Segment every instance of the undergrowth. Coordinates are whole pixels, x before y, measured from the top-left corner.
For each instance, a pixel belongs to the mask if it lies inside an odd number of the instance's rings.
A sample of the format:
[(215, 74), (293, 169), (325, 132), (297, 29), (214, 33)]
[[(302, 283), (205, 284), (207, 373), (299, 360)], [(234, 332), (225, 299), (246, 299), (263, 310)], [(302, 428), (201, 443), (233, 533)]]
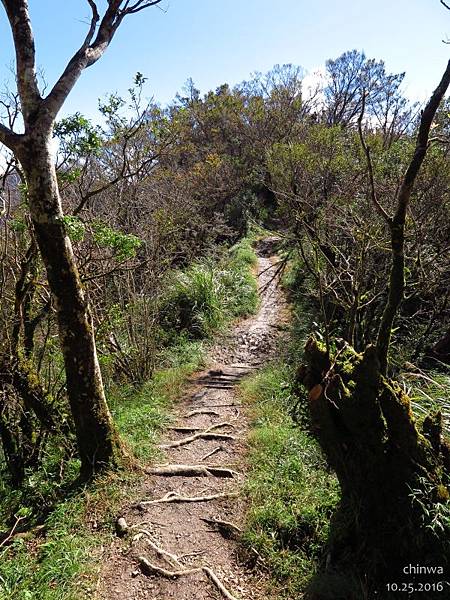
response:
[[(79, 464), (68, 444), (62, 440), (50, 448), (39, 472), (30, 473), (21, 489), (13, 490), (0, 478), (0, 529), (12, 533), (11, 539), (0, 543), (0, 600), (78, 600), (94, 597), (96, 580), (103, 550), (112, 540), (114, 517), (137, 481), (138, 473), (121, 472), (109, 474), (82, 488), (77, 483)], [(194, 264), (174, 276), (167, 298), (167, 315), (183, 315), (190, 326), (174, 327), (158, 354), (159, 369), (155, 370), (151, 379), (139, 387), (107, 381), (108, 399), (116, 425), (126, 445), (141, 463), (155, 459), (157, 455), (157, 441), (161, 431), (168, 422), (170, 405), (180, 394), (188, 376), (201, 366), (208, 341), (227, 326), (233, 318), (253, 313), (258, 305), (257, 285), (251, 270), (257, 259), (249, 240), (243, 240), (215, 262), (207, 261)]]
[(256, 257), (249, 240), (243, 240), (229, 250), (224, 260), (214, 261), (206, 259), (194, 263), (184, 270), (175, 272), (171, 275), (171, 280), (161, 305), (161, 327), (170, 340), (181, 335), (189, 339), (208, 339), (221, 330), (235, 317), (249, 315), (255, 312), (258, 305), (257, 285), (250, 269), (256, 262)]
[(328, 535), (329, 521), (339, 499), (339, 488), (335, 476), (328, 471), (320, 450), (316, 442), (292, 420), (291, 411), (295, 401), (292, 389), (292, 374), (285, 364), (274, 364), (242, 383), (242, 394), (252, 413), (252, 428), (250, 436), (250, 469), (246, 490), (250, 506), (243, 541), (250, 551), (259, 554), (273, 581), (273, 598), (294, 598), (303, 592), (319, 564)]

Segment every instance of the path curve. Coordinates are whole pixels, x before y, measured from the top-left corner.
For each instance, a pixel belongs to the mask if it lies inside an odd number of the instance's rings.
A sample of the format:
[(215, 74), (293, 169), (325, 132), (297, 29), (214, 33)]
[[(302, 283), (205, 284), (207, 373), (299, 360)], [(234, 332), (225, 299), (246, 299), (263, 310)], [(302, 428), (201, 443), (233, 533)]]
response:
[[(239, 493), (245, 478), (245, 462), (248, 419), (236, 390), (236, 385), (242, 377), (255, 369), (275, 352), (279, 328), (285, 317), (285, 305), (277, 283), (275, 257), (258, 256), (258, 278), (262, 304), (257, 314), (238, 323), (226, 338), (212, 348), (208, 357), (209, 370), (196, 374), (186, 396), (175, 407), (176, 421), (161, 440), (165, 455), (164, 465), (193, 465), (199, 467), (219, 467), (200, 475), (200, 468), (191, 475), (151, 475), (141, 488), (140, 501), (122, 511), (126, 523), (133, 528), (133, 535), (113, 543), (100, 580), (98, 597), (107, 600), (219, 600), (226, 597), (225, 590), (220, 591), (220, 584), (213, 582), (208, 569), (212, 570), (232, 598), (243, 600), (262, 600), (264, 585), (259, 575), (248, 570), (239, 555), (239, 546), (235, 539), (238, 532), (223, 522), (241, 527), (245, 516), (244, 500)], [(212, 500), (178, 502), (180, 497), (203, 498), (209, 496), (220, 496)], [(187, 574), (169, 578), (165, 572), (192, 571)], [(138, 566), (140, 557), (145, 558), (153, 567)], [(186, 439), (202, 432), (204, 437), (197, 437), (188, 444)], [(135, 534), (139, 539), (129, 544)], [(198, 566), (208, 568), (195, 571)], [(152, 502), (166, 498), (165, 502)]]

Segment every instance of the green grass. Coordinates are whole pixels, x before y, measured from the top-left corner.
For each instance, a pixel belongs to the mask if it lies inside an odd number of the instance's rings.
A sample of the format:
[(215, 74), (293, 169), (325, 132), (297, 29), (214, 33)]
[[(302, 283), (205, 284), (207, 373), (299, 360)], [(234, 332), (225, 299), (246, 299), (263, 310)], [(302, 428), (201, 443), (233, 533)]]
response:
[[(67, 449), (60, 440), (47, 447), (46, 461), (40, 471), (29, 474), (22, 491), (12, 490), (0, 478), (0, 529), (7, 531), (17, 517), (26, 517), (28, 527), (41, 523), (45, 527), (38, 532), (31, 532), (0, 549), (0, 600), (82, 600), (93, 597), (100, 564), (101, 548), (109, 544), (114, 534), (114, 520), (119, 509), (132, 494), (139, 474), (121, 472), (104, 476), (83, 489), (70, 490), (78, 474), (79, 460), (67, 457)], [(141, 463), (155, 459), (158, 455), (157, 442), (162, 430), (170, 419), (169, 412), (173, 401), (180, 397), (188, 376), (202, 365), (207, 341), (236, 317), (255, 311), (258, 305), (257, 286), (250, 269), (257, 259), (249, 242), (243, 241), (232, 248), (218, 263), (192, 265), (184, 274), (194, 289), (183, 288), (194, 301), (190, 307), (196, 314), (189, 317), (205, 327), (201, 336), (192, 336), (188, 330), (178, 331), (169, 344), (161, 348), (157, 357), (159, 366), (149, 381), (138, 387), (108, 382), (108, 401), (120, 434), (128, 447)]]
[(209, 339), (228, 325), (233, 318), (249, 315), (255, 313), (259, 302), (256, 282), (250, 269), (258, 261), (249, 240), (244, 239), (230, 249), (220, 261), (205, 260), (194, 263), (184, 270), (173, 273), (166, 294), (161, 303), (161, 326), (169, 340), (169, 346), (181, 336), (193, 340)]
[(161, 431), (170, 421), (169, 410), (173, 402), (180, 394), (188, 376), (202, 365), (204, 351), (201, 344), (185, 340), (161, 355), (161, 363), (171, 365), (156, 372), (150, 381), (137, 389), (131, 385), (116, 386), (110, 400), (110, 407), (121, 437), (138, 460), (143, 461), (154, 460), (158, 453), (156, 445)]
[(411, 400), (411, 404), (416, 417), (421, 421), (429, 412), (441, 411), (443, 418), (443, 432), (446, 438), (450, 441), (450, 370), (447, 366), (444, 371), (424, 371), (408, 373), (403, 373), (402, 378), (406, 391)]
[(289, 412), (294, 403), (290, 381), (291, 377), (288, 367), (277, 363), (242, 383), (242, 394), (254, 415), (250, 437), (250, 471), (245, 490), (250, 504), (247, 522), (243, 539), (246, 546), (260, 554), (273, 581), (273, 591), (271, 598), (293, 598), (304, 592), (308, 582), (317, 569), (327, 537), (330, 517), (339, 499), (339, 490), (335, 476), (327, 471), (326, 464), (316, 443), (308, 434), (293, 423)]
[(123, 474), (110, 474), (59, 503), (44, 523), (44, 530), (38, 535), (16, 539), (13, 544), (0, 549), (0, 598), (11, 600), (70, 600), (92, 598), (93, 586), (99, 567), (99, 559), (101, 555), (101, 546), (109, 543), (113, 534), (112, 526), (114, 514), (126, 498), (133, 476), (127, 477)]

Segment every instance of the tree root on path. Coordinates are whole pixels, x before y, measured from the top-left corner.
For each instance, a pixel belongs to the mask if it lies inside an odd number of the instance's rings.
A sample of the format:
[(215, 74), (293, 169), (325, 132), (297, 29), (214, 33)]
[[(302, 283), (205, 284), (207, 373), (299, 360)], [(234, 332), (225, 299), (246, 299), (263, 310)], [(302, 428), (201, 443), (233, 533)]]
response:
[(195, 477), (200, 476), (212, 476), (226, 478), (231, 478), (239, 475), (239, 473), (231, 469), (210, 465), (195, 465), (173, 464), (169, 464), (167, 465), (162, 465), (151, 467), (145, 469), (146, 473), (154, 475), (165, 476), (191, 476)]
[(215, 454), (220, 451), (224, 451), (224, 448), (221, 446), (216, 447), (216, 448), (209, 452), (201, 458), (200, 457), (200, 461), (203, 461), (209, 458)]
[(235, 497), (239, 494), (227, 492), (203, 496), (194, 497), (181, 495), (176, 492), (171, 491), (166, 494), (161, 498), (153, 500), (146, 501), (142, 501), (134, 506), (138, 508), (145, 508), (145, 506), (164, 503), (172, 503), (195, 502), (200, 502), (211, 501), (216, 499), (220, 499), (232, 497)]
[(208, 524), (212, 526), (226, 539), (236, 539), (240, 537), (242, 533), (242, 530), (234, 524), (230, 522), (218, 519), (210, 518), (201, 518), (201, 520)]
[(168, 562), (171, 562), (173, 566), (181, 568), (185, 567), (179, 562), (179, 558), (175, 555), (159, 547), (152, 539), (151, 533), (144, 529), (140, 529), (133, 539), (133, 543), (134, 542), (138, 541), (142, 536), (146, 536), (145, 539), (146, 544), (150, 546), (156, 553)]
[(191, 411), (185, 415), (184, 416), (185, 418), (189, 418), (197, 415), (201, 415), (205, 414), (207, 415), (222, 416), (217, 412), (212, 410), (206, 409), (197, 409)]
[[(178, 570), (169, 570), (153, 564), (147, 558), (142, 556), (138, 557), (139, 564), (144, 573), (153, 574), (157, 574), (171, 579), (175, 579), (179, 577), (201, 572), (204, 572), (210, 580), (227, 600), (237, 600), (237, 598), (231, 594), (219, 579), (212, 569), (206, 566), (187, 568), (182, 564), (177, 556), (159, 547), (151, 538), (151, 534), (146, 530), (141, 530), (138, 535), (141, 534), (146, 536), (146, 541), (155, 552), (173, 568)], [(137, 541), (137, 535), (134, 539)]]
[(208, 567), (205, 566), (201, 568), (208, 577), (216, 586), (218, 589), (227, 600), (237, 600), (237, 598), (230, 593), (220, 581), (214, 572)]
[(168, 570), (153, 564), (144, 557), (140, 556), (138, 560), (143, 571), (149, 574), (158, 574), (171, 579), (175, 579), (179, 577), (199, 572), (203, 569), (196, 567), (198, 568), (185, 569), (174, 571), (170, 571)]
[(214, 572), (210, 568), (205, 566), (179, 570), (175, 571), (170, 571), (156, 565), (152, 564), (149, 560), (142, 556), (137, 558), (144, 573), (149, 574), (158, 574), (170, 579), (175, 579), (184, 576), (196, 573), (203, 572), (207, 575), (210, 580), (227, 600), (239, 600), (229, 592), (222, 583)]
[(216, 439), (235, 440), (236, 438), (230, 434), (218, 433), (213, 431), (226, 426), (230, 427), (234, 427), (231, 423), (227, 422), (223, 422), (211, 426), (204, 430), (200, 431), (196, 433), (191, 436), (187, 437), (165, 444), (160, 445), (160, 448), (166, 449), (186, 445), (193, 442), (198, 439)]

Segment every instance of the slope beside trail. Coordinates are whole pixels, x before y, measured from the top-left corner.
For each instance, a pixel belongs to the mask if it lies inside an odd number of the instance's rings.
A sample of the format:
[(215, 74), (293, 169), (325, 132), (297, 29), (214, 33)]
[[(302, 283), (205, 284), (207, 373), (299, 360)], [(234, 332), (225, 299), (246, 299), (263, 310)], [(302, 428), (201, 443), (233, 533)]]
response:
[(236, 538), (245, 518), (245, 500), (240, 492), (245, 479), (248, 423), (247, 411), (240, 401), (236, 385), (243, 376), (251, 372), (272, 356), (276, 350), (278, 331), (286, 317), (285, 305), (277, 283), (275, 258), (270, 255), (273, 244), (264, 240), (259, 246), (258, 275), (261, 303), (257, 314), (238, 323), (226, 338), (212, 348), (208, 356), (209, 369), (196, 374), (186, 392), (175, 408), (174, 421), (160, 442), (165, 454), (161, 464), (175, 470), (177, 465), (196, 466), (184, 474), (150, 474), (143, 483), (136, 501), (123, 509), (122, 515), (132, 533), (123, 539), (116, 538), (105, 558), (97, 597), (103, 600), (177, 600), (264, 599), (265, 582), (261, 574), (252, 573), (241, 558)]

